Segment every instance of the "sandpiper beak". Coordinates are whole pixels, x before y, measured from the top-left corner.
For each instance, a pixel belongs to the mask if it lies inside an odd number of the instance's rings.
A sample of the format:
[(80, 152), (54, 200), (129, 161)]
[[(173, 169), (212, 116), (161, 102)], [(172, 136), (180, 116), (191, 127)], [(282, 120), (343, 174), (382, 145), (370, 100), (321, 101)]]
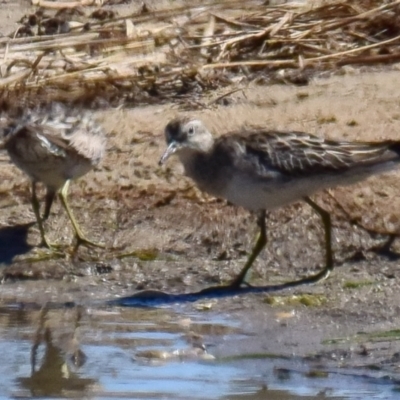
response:
[(164, 164), (167, 160), (171, 156), (178, 150), (180, 146), (179, 145), (177, 142), (171, 142), (166, 150), (162, 156), (159, 161), (159, 164), (160, 166)]

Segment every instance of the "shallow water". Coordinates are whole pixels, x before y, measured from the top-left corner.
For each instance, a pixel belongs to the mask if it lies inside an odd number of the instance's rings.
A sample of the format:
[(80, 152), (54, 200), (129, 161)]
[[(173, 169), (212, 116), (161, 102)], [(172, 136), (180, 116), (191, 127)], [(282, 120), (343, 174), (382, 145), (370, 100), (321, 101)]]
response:
[(273, 400), (306, 399), (394, 399), (399, 397), (396, 387), (383, 379), (373, 379), (355, 375), (348, 371), (311, 374), (306, 364), (300, 360), (293, 360), (259, 354), (246, 354), (245, 349), (234, 357), (225, 357), (217, 350), (220, 344), (232, 343), (247, 336), (242, 330), (238, 322), (212, 313), (181, 309), (178, 313), (170, 308), (146, 309), (112, 308), (105, 309), (23, 310), (4, 308), (0, 310), (0, 351), (2, 361), (0, 365), (0, 399), (33, 397), (62, 398), (81, 398), (188, 399), (240, 399), (244, 400), (269, 399)]

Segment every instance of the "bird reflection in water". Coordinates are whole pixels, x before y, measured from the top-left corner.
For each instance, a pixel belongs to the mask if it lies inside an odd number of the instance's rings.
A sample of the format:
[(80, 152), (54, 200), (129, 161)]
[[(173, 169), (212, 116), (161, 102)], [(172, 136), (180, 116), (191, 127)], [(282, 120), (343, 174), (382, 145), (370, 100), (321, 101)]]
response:
[[(36, 332), (34, 343), (31, 350), (31, 376), (27, 377), (17, 378), (22, 390), (29, 390), (32, 396), (56, 396), (83, 395), (91, 391), (97, 381), (94, 379), (80, 377), (79, 373), (73, 371), (84, 365), (86, 358), (85, 354), (79, 349), (77, 334), (81, 317), (81, 309), (77, 309), (77, 314), (73, 338), (68, 344), (69, 350), (66, 352), (62, 349), (53, 343), (53, 337), (51, 328), (46, 324), (48, 309), (45, 308), (41, 310), (39, 326)], [(38, 353), (42, 344), (44, 347), (44, 351), (41, 361), (38, 360)]]

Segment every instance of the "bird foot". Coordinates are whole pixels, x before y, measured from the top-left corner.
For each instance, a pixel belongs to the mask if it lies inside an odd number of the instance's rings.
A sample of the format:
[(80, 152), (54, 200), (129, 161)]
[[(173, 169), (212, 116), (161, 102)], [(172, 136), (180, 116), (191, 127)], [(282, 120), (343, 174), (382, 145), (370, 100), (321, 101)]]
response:
[(95, 247), (103, 249), (104, 249), (107, 247), (103, 244), (97, 243), (90, 240), (86, 238), (82, 235), (78, 235), (76, 236), (77, 242), (75, 247), (77, 248), (82, 245), (88, 247)]
[(46, 248), (50, 251), (56, 252), (63, 247), (59, 244), (50, 243), (47, 239), (46, 237), (43, 237), (38, 247), (45, 248)]
[(50, 247), (46, 246), (44, 247), (36, 248), (34, 252), (34, 256), (31, 258), (27, 258), (26, 261), (35, 262), (37, 262), (52, 259), (61, 258), (65, 257), (65, 253), (59, 250), (54, 247)]

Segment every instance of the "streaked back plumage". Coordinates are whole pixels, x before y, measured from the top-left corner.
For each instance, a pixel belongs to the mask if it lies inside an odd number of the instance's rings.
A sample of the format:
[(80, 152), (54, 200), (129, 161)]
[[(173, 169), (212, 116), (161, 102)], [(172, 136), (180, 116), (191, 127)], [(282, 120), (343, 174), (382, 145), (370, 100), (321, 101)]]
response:
[(376, 143), (339, 141), (326, 140), (303, 132), (285, 132), (261, 130), (255, 128), (224, 135), (215, 141), (214, 152), (231, 152), (232, 161), (238, 167), (246, 169), (251, 168), (254, 173), (270, 175), (272, 169), (288, 177), (297, 177), (328, 173), (342, 173), (350, 169), (400, 160), (400, 143), (393, 141), (388, 141)]
[(100, 162), (104, 154), (105, 146), (105, 136), (100, 126), (94, 122), (88, 112), (83, 112), (56, 103), (49, 106), (27, 111), (17, 118), (3, 118), (2, 125), (3, 146), (8, 152), (12, 161), (22, 170), (29, 175), (32, 180), (41, 182), (56, 191), (67, 180), (77, 178), (85, 174)]

